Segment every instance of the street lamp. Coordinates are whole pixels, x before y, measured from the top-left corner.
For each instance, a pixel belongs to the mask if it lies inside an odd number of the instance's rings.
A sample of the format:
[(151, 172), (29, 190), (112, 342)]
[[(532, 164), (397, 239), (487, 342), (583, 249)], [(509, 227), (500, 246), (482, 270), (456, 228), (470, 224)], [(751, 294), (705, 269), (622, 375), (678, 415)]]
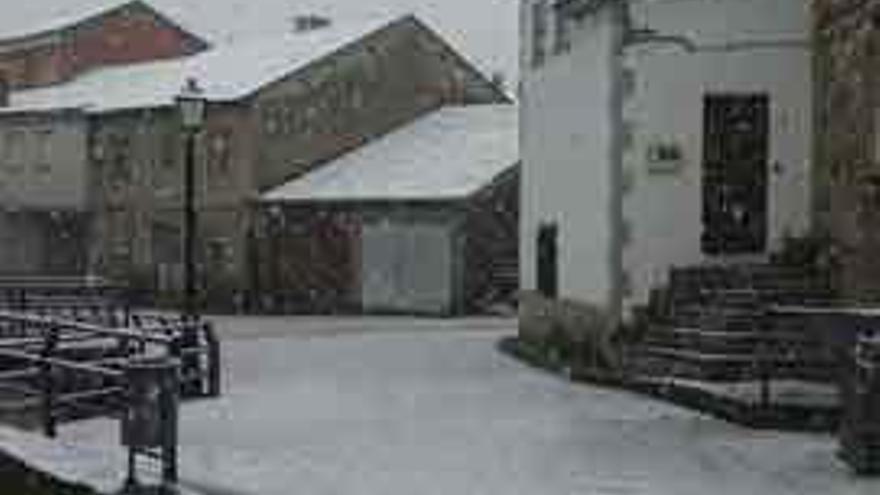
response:
[(196, 138), (204, 123), (206, 102), (204, 95), (196, 79), (190, 78), (186, 82), (176, 100), (182, 127), (185, 134), (184, 195), (183, 261), (184, 267), (184, 315), (192, 324), (197, 318), (196, 304), (195, 247), (197, 224), (195, 205), (195, 168)]

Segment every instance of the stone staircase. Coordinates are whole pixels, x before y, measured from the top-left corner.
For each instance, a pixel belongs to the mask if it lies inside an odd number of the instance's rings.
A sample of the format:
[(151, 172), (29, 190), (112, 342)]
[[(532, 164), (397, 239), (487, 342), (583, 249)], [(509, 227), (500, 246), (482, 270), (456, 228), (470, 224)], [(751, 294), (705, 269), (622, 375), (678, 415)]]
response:
[(767, 316), (762, 309), (769, 305), (802, 305), (828, 300), (829, 293), (819, 278), (793, 268), (768, 265), (734, 265), (678, 268), (671, 270), (669, 286), (653, 292), (650, 304), (641, 311), (643, 333), (639, 342), (632, 347), (628, 355), (631, 373), (656, 378), (676, 378), (714, 382), (731, 382), (757, 380), (771, 376), (775, 379), (821, 380), (827, 378), (829, 362), (832, 358), (813, 337), (802, 331), (802, 324), (798, 320)]
[(649, 304), (637, 310), (637, 330), (624, 348), (625, 382), (633, 389), (751, 427), (822, 431), (831, 431), (837, 427), (841, 411), (839, 393), (839, 361), (822, 337), (808, 330), (804, 317), (770, 310), (776, 306), (828, 305), (832, 298), (823, 279), (791, 267), (752, 264), (743, 265), (673, 268), (668, 286), (653, 291)]

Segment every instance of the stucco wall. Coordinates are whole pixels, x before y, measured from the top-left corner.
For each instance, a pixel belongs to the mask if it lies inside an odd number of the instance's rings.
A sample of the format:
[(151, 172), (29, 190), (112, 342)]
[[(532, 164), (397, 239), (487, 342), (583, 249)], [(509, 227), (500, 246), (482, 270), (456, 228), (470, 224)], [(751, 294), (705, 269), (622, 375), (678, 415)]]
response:
[[(770, 145), (768, 165), (769, 227), (768, 251), (777, 248), (785, 234), (803, 234), (810, 225), (812, 101), (809, 4), (798, 0), (725, 0), (673, 2), (646, 0), (630, 2), (634, 28), (651, 28), (659, 35), (685, 36), (698, 46), (693, 54), (667, 42), (628, 46), (624, 60), (628, 72), (621, 86), (624, 96), (624, 122), (619, 131), (625, 154), (622, 175), (625, 223), (620, 234), (626, 273), (621, 284), (630, 304), (645, 302), (650, 288), (664, 282), (670, 266), (719, 261), (702, 255), (700, 241), (702, 221), (703, 99), (707, 93), (768, 93), (771, 102)], [(533, 7), (538, 0), (525, 0), (522, 15), (522, 153), (524, 162), (522, 196), (522, 287), (528, 291), (536, 288), (536, 231), (542, 221), (559, 224), (559, 296), (605, 306), (612, 289), (610, 268), (613, 262), (612, 176), (611, 43), (613, 38), (610, 9), (593, 10), (584, 20), (572, 25), (571, 51), (554, 54), (556, 30), (552, 7), (548, 12), (546, 61), (538, 68), (532, 66)], [(660, 172), (648, 166), (648, 147), (677, 142), (685, 158), (674, 170)]]
[(602, 12), (577, 26), (572, 42), (572, 51), (567, 54), (549, 57), (541, 67), (533, 68), (530, 61), (532, 1), (525, 1), (522, 14), (522, 33), (521, 132), (522, 175), (521, 204), (521, 287), (526, 290), (536, 289), (536, 240), (540, 223), (556, 223), (559, 231), (559, 296), (605, 306), (609, 301), (611, 287), (609, 264), (612, 232), (610, 219), (611, 71), (612, 30), (608, 12)]
[[(631, 185), (625, 201), (625, 214), (630, 225), (630, 243), (625, 252), (625, 265), (629, 273), (633, 302), (645, 303), (650, 288), (664, 282), (671, 265), (731, 261), (702, 255), (700, 241), (702, 226), (703, 96), (714, 93), (768, 93), (770, 100), (770, 145), (768, 165), (769, 228), (768, 251), (776, 249), (785, 234), (803, 234), (809, 228), (812, 115), (811, 56), (809, 46), (810, 11), (808, 3), (801, 0), (726, 0), (669, 3), (649, 2), (634, 3), (633, 14), (637, 26), (647, 25), (665, 35), (685, 35), (698, 45), (697, 53), (688, 53), (680, 47), (658, 44), (635, 46), (628, 50), (627, 65), (635, 72), (635, 92), (626, 104), (626, 118), (633, 132), (632, 146), (628, 147), (624, 166)], [(646, 152), (651, 145), (674, 142), (681, 145), (685, 160), (672, 172), (651, 171)], [(785, 41), (784, 46), (746, 47), (742, 43)], [(799, 40), (801, 45), (788, 42)]]

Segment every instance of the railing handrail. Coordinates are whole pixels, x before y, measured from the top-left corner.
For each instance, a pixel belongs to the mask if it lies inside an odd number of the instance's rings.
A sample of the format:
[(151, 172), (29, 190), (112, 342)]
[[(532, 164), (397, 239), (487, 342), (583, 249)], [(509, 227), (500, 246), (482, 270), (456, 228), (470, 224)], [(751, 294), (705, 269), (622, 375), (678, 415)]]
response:
[(54, 317), (31, 314), (24, 314), (0, 310), (0, 320), (32, 325), (36, 327), (48, 329), (53, 328), (64, 330), (72, 330), (99, 336), (120, 338), (158, 344), (169, 345), (174, 344), (175, 338), (153, 332), (179, 325), (187, 325), (183, 323), (164, 325), (157, 325), (141, 329), (134, 329), (126, 327), (109, 328), (82, 322), (71, 321)]
[(37, 364), (47, 364), (72, 371), (97, 375), (112, 378), (121, 378), (125, 374), (121, 371), (84, 362), (80, 362), (58, 358), (45, 356), (38, 356), (30, 353), (5, 349), (0, 349), (0, 356), (10, 358), (17, 359)]

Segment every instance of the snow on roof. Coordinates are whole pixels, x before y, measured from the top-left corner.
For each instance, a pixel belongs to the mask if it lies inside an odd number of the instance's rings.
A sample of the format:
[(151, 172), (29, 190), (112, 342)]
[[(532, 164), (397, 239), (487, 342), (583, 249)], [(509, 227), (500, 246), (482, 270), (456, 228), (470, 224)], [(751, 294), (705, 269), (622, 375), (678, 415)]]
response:
[[(30, 15), (25, 13), (25, 21), (16, 23), (0, 24), (0, 41), (19, 39), (65, 29), (81, 22), (101, 15), (131, 2), (127, 0), (79, 0), (81, 1), (62, 4), (50, 4)], [(9, 16), (15, 19), (19, 16)]]
[(517, 107), (513, 105), (480, 105), (444, 108), (340, 158), (329, 164), (264, 194), (262, 198), (265, 202), (412, 200), (437, 200), (465, 198), (477, 192), (519, 161)]
[(152, 108), (171, 105), (188, 78), (196, 78), (210, 101), (225, 102), (238, 100), (364, 37), (388, 24), (388, 19), (348, 24), (338, 24), (308, 32), (249, 38), (221, 45), (191, 57), (96, 69), (64, 84), (42, 88), (13, 92), (10, 96), (10, 104), (3, 112), (51, 110), (61, 108), (81, 108), (92, 113), (141, 108)]
[[(331, 18), (336, 22), (368, 19), (379, 15), (391, 18), (412, 13), (439, 31), (448, 42), (465, 54), (487, 73), (502, 69), (513, 87), (518, 79), (518, 30), (519, 2), (508, 0), (380, 0), (361, 1), (341, 0), (146, 0), (144, 1), (185, 29), (213, 43), (257, 35), (286, 32), (291, 29), (291, 18), (298, 14), (320, 14)], [(86, 14), (98, 13), (119, 4), (119, 0), (28, 0), (24, 2), (15, 2), (0, 15), (0, 38), (79, 20)]]

